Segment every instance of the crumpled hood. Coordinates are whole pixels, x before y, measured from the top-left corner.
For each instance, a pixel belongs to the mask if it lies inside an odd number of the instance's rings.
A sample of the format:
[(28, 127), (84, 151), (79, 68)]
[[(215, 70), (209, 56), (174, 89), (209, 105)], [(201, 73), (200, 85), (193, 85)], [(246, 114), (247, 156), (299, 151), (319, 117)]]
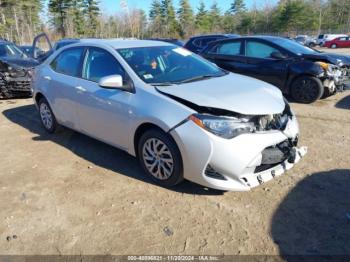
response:
[(314, 54), (304, 54), (303, 57), (308, 58), (314, 60), (319, 60), (326, 61), (332, 64), (338, 65), (341, 63), (345, 65), (350, 65), (350, 57), (345, 55), (341, 55), (328, 53), (318, 53)]
[(11, 66), (15, 67), (28, 68), (32, 68), (40, 64), (35, 60), (31, 58), (9, 57), (1, 57), (0, 60), (1, 61)]
[(234, 112), (247, 115), (258, 115), (275, 114), (280, 113), (284, 110), (285, 106), (284, 100), (281, 91), (277, 88), (265, 82), (249, 77), (237, 74), (230, 73), (222, 77), (213, 78), (205, 80), (189, 83), (171, 86), (160, 86), (156, 88), (162, 92), (182, 99), (193, 103), (199, 106), (228, 110)]

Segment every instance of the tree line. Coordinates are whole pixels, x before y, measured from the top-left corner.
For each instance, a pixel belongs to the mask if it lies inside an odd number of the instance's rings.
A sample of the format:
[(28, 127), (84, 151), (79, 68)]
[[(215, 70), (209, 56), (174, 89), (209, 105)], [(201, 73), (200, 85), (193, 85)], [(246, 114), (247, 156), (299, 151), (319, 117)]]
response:
[(185, 39), (194, 34), (215, 33), (262, 34), (294, 35), (302, 33), (317, 34), (322, 32), (333, 33), (350, 33), (350, 0), (279, 0), (275, 5), (268, 0), (255, 0), (251, 6), (247, 7), (244, 0), (232, 0), (226, 11), (220, 8), (217, 1), (213, 0), (209, 5), (202, 1), (196, 6), (191, 6), (188, 0), (177, 0), (177, 6), (173, 0), (152, 0), (148, 13), (140, 9), (128, 9), (113, 15), (107, 15), (101, 11), (98, 0), (0, 0), (0, 36), (20, 43), (31, 42), (35, 34), (42, 31), (48, 32), (56, 38), (65, 37), (101, 37), (105, 38), (122, 37), (134, 37), (138, 38), (155, 37), (168, 37)]

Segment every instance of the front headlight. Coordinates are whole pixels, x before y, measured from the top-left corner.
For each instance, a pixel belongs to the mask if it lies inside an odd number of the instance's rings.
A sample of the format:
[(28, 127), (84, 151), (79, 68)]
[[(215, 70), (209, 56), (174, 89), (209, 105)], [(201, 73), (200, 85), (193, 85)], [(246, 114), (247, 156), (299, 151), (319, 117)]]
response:
[(339, 72), (339, 67), (333, 64), (331, 64), (323, 62), (317, 62), (324, 70), (328, 76), (336, 76)]
[(229, 139), (233, 138), (241, 134), (254, 132), (255, 128), (255, 124), (244, 118), (224, 117), (218, 117), (209, 115), (199, 114), (194, 114), (189, 117), (189, 119), (202, 128), (216, 135), (224, 138)]
[(317, 62), (317, 64), (318, 64), (326, 71), (328, 71), (329, 67), (329, 64), (324, 62)]

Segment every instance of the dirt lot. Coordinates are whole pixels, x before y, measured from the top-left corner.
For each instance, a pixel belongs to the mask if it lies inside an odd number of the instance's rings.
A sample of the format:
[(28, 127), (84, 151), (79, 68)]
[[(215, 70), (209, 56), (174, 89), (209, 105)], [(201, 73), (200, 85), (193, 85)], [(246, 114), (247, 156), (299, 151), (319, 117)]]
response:
[(301, 145), (309, 146), (309, 153), (297, 166), (286, 174), (250, 192), (241, 193), (210, 190), (188, 182), (171, 190), (158, 187), (145, 178), (135, 159), (116, 149), (68, 129), (54, 135), (49, 135), (44, 132), (31, 99), (0, 101), (0, 254), (350, 254), (350, 90), (311, 105), (291, 104), (299, 118), (301, 129)]

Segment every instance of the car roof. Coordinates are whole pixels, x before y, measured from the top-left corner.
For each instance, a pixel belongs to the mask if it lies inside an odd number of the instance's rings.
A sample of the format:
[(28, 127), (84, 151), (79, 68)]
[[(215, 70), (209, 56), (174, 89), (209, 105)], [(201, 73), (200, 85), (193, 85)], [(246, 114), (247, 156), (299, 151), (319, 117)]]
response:
[(204, 34), (200, 35), (193, 36), (189, 39), (191, 39), (206, 37), (235, 37), (240, 35), (237, 34)]
[(167, 42), (151, 40), (145, 40), (125, 39), (81, 39), (80, 41), (80, 45), (86, 44), (101, 45), (112, 47), (113, 49), (132, 48), (148, 47), (161, 46), (173, 46), (173, 44)]

